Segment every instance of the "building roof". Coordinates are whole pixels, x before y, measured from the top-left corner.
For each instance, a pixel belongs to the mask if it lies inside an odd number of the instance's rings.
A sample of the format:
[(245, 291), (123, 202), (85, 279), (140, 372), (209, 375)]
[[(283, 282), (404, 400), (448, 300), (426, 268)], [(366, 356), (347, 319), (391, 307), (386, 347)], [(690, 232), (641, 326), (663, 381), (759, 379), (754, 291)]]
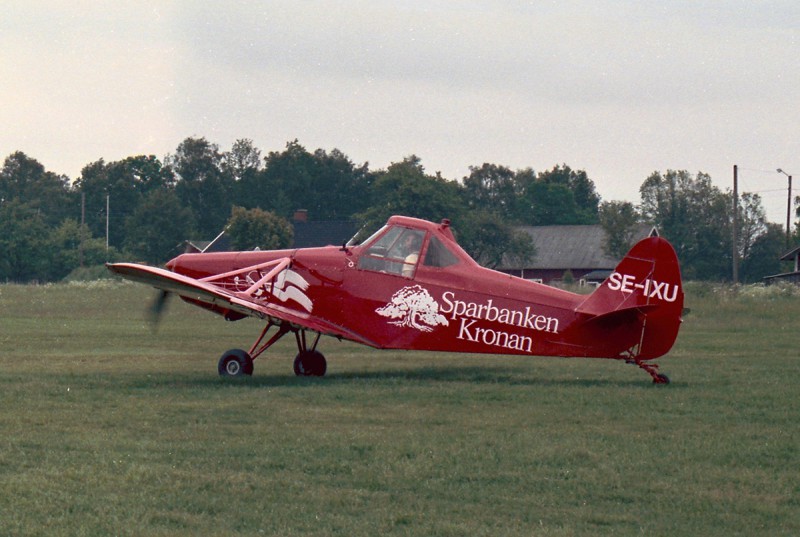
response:
[(800, 246), (797, 247), (784, 254), (784, 255), (779, 259), (783, 261), (786, 260), (794, 260), (799, 254), (800, 256)]
[(294, 248), (302, 248), (335, 245), (341, 245), (345, 243), (357, 233), (360, 226), (356, 221), (341, 220), (339, 221), (296, 221), (292, 223), (294, 227)]
[[(302, 248), (335, 245), (342, 245), (354, 236), (359, 229), (358, 223), (353, 221), (315, 221), (311, 222), (296, 221), (292, 222), (294, 230), (293, 248)], [(194, 253), (228, 251), (232, 248), (227, 234), (222, 232), (213, 241), (193, 240), (185, 240), (185, 251)]]
[[(518, 263), (504, 263), (500, 268), (504, 270), (527, 268), (558, 270), (577, 269), (597, 270), (602, 269), (612, 270), (620, 260), (604, 253), (606, 241), (606, 231), (599, 225), (555, 225), (553, 226), (522, 226), (516, 228), (530, 235), (536, 250), (535, 257), (522, 268)], [(634, 240), (646, 237), (652, 230), (651, 226), (643, 225), (637, 228), (634, 234)]]
[(185, 240), (185, 251), (188, 253), (215, 252), (229, 251), (231, 247), (229, 238), (224, 230), (211, 241), (197, 240)]

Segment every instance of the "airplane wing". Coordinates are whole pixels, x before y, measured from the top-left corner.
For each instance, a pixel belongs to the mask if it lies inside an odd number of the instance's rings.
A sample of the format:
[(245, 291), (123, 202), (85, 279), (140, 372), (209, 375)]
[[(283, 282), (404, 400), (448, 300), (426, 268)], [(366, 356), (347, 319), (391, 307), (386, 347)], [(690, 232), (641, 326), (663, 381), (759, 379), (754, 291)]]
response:
[[(152, 286), (160, 290), (176, 294), (190, 302), (235, 312), (241, 315), (286, 322), (316, 332), (353, 341), (375, 347), (376, 343), (340, 326), (306, 312), (261, 300), (257, 300), (254, 296), (256, 288), (272, 278), (289, 263), (288, 259), (272, 264), (277, 265), (271, 272), (245, 292), (236, 292), (214, 283), (214, 278), (199, 280), (160, 268), (137, 264), (125, 263), (107, 264), (107, 268), (112, 272), (126, 279)], [(248, 271), (254, 267), (249, 267), (238, 272)]]

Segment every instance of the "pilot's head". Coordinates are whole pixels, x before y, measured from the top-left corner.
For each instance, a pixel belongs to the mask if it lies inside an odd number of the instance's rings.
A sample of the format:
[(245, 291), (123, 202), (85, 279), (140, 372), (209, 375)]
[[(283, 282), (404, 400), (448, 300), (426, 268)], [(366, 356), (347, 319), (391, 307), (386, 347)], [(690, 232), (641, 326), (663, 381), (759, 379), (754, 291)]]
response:
[(420, 249), (421, 245), (421, 237), (417, 234), (413, 233), (409, 233), (404, 237), (403, 244), (403, 248), (407, 254), (410, 253), (418, 253)]

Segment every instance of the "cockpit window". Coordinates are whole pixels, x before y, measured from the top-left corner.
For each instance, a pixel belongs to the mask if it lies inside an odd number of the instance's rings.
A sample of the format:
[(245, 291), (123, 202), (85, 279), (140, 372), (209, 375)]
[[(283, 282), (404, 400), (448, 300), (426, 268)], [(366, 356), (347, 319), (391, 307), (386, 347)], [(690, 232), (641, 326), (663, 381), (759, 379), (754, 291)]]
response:
[(410, 278), (414, 275), (425, 235), (423, 231), (396, 226), (390, 229), (376, 241), (368, 247), (365, 253), (359, 259), (359, 268), (364, 269), (396, 274)]
[(424, 261), (424, 266), (439, 267), (445, 267), (453, 265), (459, 262), (458, 258), (435, 236), (432, 236), (428, 246)]
[(373, 239), (381, 234), (387, 227), (386, 224), (379, 229), (368, 236), (366, 240), (361, 240), (364, 235), (365, 235), (368, 228), (367, 229), (366, 225), (360, 228), (350, 239), (344, 246), (349, 247), (356, 246), (360, 244), (369, 244)]
[(397, 227), (393, 227), (378, 240), (367, 249), (367, 254), (383, 257), (385, 257), (392, 245), (396, 243), (404, 228)]

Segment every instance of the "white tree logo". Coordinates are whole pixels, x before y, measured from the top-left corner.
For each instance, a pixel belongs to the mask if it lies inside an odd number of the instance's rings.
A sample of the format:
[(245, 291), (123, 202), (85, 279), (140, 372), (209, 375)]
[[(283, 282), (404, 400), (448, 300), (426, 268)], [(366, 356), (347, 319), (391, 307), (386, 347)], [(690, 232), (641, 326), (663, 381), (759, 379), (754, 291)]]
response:
[(395, 321), (390, 321), (390, 324), (406, 327), (411, 327), (424, 332), (431, 332), (434, 327), (441, 325), (448, 326), (448, 321), (443, 315), (439, 314), (439, 306), (427, 290), (418, 285), (404, 287), (397, 291), (386, 306), (374, 310), (380, 315), (392, 319), (400, 319)]

